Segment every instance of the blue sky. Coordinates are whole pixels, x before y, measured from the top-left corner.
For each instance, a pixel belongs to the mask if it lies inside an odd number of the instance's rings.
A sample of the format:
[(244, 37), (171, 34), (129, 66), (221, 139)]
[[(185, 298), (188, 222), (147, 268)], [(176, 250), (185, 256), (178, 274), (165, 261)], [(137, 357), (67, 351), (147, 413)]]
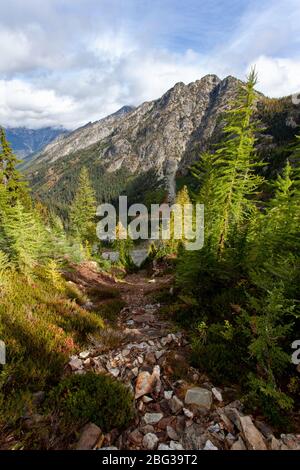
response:
[(127, 104), (137, 105), (144, 101), (157, 98), (178, 81), (189, 83), (209, 73), (217, 74), (222, 78), (228, 75), (244, 78), (252, 65), (256, 64), (259, 74), (258, 89), (270, 96), (282, 96), (300, 91), (300, 0), (114, 0), (0, 0), (0, 42), (1, 46), (0, 73), (0, 124), (8, 126), (24, 126), (36, 128), (48, 125), (62, 125), (71, 129), (100, 118)]

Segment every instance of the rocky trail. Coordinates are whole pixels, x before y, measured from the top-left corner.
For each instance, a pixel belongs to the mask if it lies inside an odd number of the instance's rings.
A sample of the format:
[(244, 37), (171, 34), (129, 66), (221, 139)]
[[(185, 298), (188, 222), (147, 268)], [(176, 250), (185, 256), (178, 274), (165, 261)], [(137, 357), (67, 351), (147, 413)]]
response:
[[(259, 450), (300, 449), (300, 435), (282, 434), (279, 438), (275, 438), (272, 429), (262, 421), (244, 415), (242, 405), (237, 399), (237, 394), (234, 388), (225, 387), (221, 390), (213, 385), (206, 376), (189, 366), (186, 360), (189, 349), (189, 344), (185, 334), (159, 314), (160, 305), (153, 300), (153, 295), (163, 289), (172, 287), (172, 276), (168, 275), (150, 279), (146, 273), (141, 272), (127, 276), (124, 281), (117, 281), (99, 274), (96, 270), (90, 269), (77, 274), (77, 280), (83, 288), (91, 283), (97, 287), (112, 285), (120, 292), (121, 297), (126, 303), (119, 316), (117, 325), (105, 333), (114, 335), (117, 340), (112, 346), (107, 346), (107, 338), (92, 340), (88, 349), (71, 358), (68, 366), (74, 374), (83, 374), (89, 370), (99, 373), (107, 373), (126, 384), (134, 393), (136, 414), (131, 426), (122, 432), (115, 430), (105, 434), (94, 424), (90, 423), (85, 426), (76, 445), (76, 449), (102, 449), (193, 450), (197, 449), (210, 450)], [(182, 378), (175, 373), (176, 368), (183, 371)], [(93, 307), (90, 301), (89, 308)]]

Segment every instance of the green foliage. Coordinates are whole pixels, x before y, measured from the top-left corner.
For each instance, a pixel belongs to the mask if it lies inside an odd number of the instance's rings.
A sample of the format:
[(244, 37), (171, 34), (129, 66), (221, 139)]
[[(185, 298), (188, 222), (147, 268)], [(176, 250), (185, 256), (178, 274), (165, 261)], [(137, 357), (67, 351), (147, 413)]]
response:
[(18, 163), (20, 162), (13, 153), (11, 148), (6, 138), (4, 129), (0, 127), (0, 184), (4, 185), (8, 194), (8, 198), (9, 204), (14, 204), (18, 199), (22, 198), (23, 201), (27, 206), (30, 205), (30, 200), (28, 194), (28, 187), (23, 178), (21, 174), (16, 168)]
[(0, 309), (1, 339), (5, 342), (7, 349), (7, 363), (1, 374), (1, 379), (5, 395), (28, 387), (32, 390), (40, 390), (59, 376), (66, 361), (76, 346), (76, 342), (81, 343), (86, 340), (87, 336), (103, 327), (102, 320), (97, 315), (89, 313), (71, 301), (66, 300), (63, 294), (58, 292), (41, 273), (36, 272), (34, 281), (25, 278), (16, 272), (12, 272), (8, 275), (8, 281), (5, 293), (1, 300)]
[(47, 231), (35, 213), (25, 209), (21, 202), (17, 201), (15, 205), (7, 210), (2, 219), (3, 225), (3, 238), (0, 242), (3, 249), (8, 251), (10, 258), (23, 273), (28, 273), (43, 256), (47, 256), (47, 242), (49, 238)]
[(83, 242), (93, 242), (96, 238), (96, 228), (95, 224), (96, 208), (95, 192), (91, 185), (89, 177), (88, 171), (84, 166), (79, 174), (78, 188), (71, 207), (70, 218), (70, 226), (71, 232)]
[(90, 421), (98, 425), (103, 430), (107, 432), (115, 428), (121, 429), (128, 426), (133, 417), (133, 397), (129, 389), (119, 382), (111, 377), (92, 373), (87, 373), (84, 375), (73, 375), (64, 379), (56, 388), (51, 391), (48, 402), (49, 406), (57, 408), (69, 414), (71, 418), (86, 422)]
[(126, 305), (124, 301), (120, 299), (112, 299), (108, 300), (99, 306), (99, 313), (101, 316), (101, 318), (108, 320), (110, 323), (115, 324), (118, 318), (118, 316), (123, 307)]
[(288, 386), (292, 368), (290, 364), (290, 343), (300, 334), (299, 315), (299, 256), (300, 196), (299, 173), (300, 138), (290, 152), (290, 157), (283, 170), (272, 183), (264, 186), (271, 197), (259, 199), (259, 191), (263, 180), (255, 172), (258, 168), (255, 149), (257, 123), (254, 118), (256, 77), (252, 72), (246, 86), (242, 86), (237, 100), (225, 115), (224, 138), (214, 154), (204, 153), (192, 171), (200, 184), (194, 200), (205, 204), (205, 245), (201, 251), (187, 252), (182, 248), (179, 253), (177, 268), (177, 285), (180, 289), (180, 300), (189, 297), (196, 301), (184, 310), (181, 320), (186, 327), (190, 324), (193, 344), (192, 353), (193, 364), (209, 372), (212, 377), (221, 381), (238, 381), (242, 386), (248, 406), (262, 410), (270, 419), (279, 423), (284, 414), (293, 410), (293, 386)]

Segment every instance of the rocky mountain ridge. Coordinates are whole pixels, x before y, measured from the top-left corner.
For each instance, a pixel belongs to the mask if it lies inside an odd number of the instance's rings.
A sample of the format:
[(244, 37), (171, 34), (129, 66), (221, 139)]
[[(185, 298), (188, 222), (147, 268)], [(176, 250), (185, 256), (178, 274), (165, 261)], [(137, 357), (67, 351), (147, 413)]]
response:
[(27, 159), (29, 162), (35, 153), (40, 152), (43, 148), (49, 144), (59, 136), (67, 134), (67, 131), (61, 127), (57, 128), (49, 127), (37, 129), (31, 129), (24, 127), (19, 127), (15, 128), (5, 128), (8, 141), (11, 143), (13, 150), (17, 156), (21, 159)]
[[(176, 174), (184, 173), (199, 153), (209, 147), (218, 140), (221, 128), (221, 116), (230, 105), (238, 88), (239, 80), (231, 76), (222, 80), (215, 75), (209, 75), (187, 85), (179, 82), (159, 99), (141, 104), (136, 108), (129, 107), (99, 121), (85, 126), (67, 135), (59, 138), (44, 149), (29, 168), (29, 174), (33, 187), (40, 195), (53, 192), (72, 180), (74, 172), (78, 173), (82, 165), (88, 166), (92, 173), (109, 174), (124, 170), (129, 175), (139, 175), (154, 171), (159, 179), (164, 180), (170, 196), (174, 196)], [(290, 129), (291, 116), (283, 116), (284, 112), (280, 109), (283, 125)], [(258, 93), (258, 101), (265, 101), (264, 96)]]

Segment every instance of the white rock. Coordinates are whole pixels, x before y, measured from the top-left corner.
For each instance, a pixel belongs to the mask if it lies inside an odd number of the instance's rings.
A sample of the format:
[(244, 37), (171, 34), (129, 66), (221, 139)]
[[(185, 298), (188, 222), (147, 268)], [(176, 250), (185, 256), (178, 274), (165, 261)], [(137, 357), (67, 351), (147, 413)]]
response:
[(78, 370), (83, 368), (83, 364), (81, 359), (80, 359), (76, 356), (72, 356), (70, 362), (69, 360), (69, 365), (73, 371)]
[(115, 377), (118, 377), (120, 373), (120, 370), (117, 368), (108, 368), (109, 373)]
[(114, 446), (110, 446), (108, 447), (103, 447), (97, 450), (107, 451), (105, 450), (118, 450), (118, 448)]
[(170, 337), (169, 335), (166, 337), (161, 338), (161, 343), (164, 347), (165, 346), (170, 343), (172, 342), (172, 337)]
[(159, 443), (158, 450), (170, 450), (170, 447), (168, 445), (164, 444), (161, 443), (160, 445)]
[(158, 439), (156, 435), (152, 433), (148, 433), (144, 436), (143, 441), (143, 447), (144, 447), (148, 450), (152, 450), (156, 448), (158, 441)]
[(161, 413), (146, 413), (144, 416), (144, 420), (146, 424), (155, 424), (159, 422), (163, 417), (163, 414)]
[(187, 418), (192, 419), (194, 415), (193, 412), (186, 408), (183, 408), (183, 410), (184, 414)]
[(205, 445), (203, 449), (204, 450), (217, 450), (219, 449), (215, 446), (214, 445), (210, 440), (207, 440)]
[(215, 398), (220, 402), (224, 401), (223, 400), (221, 392), (217, 389), (216, 388), (212, 388), (212, 392)]
[(169, 400), (171, 399), (173, 395), (173, 391), (171, 390), (169, 391), (165, 391), (164, 394), (164, 398), (168, 400)]
[(142, 400), (144, 403), (148, 403), (154, 400), (150, 397), (148, 396), (144, 396), (143, 395)]
[(219, 424), (217, 422), (216, 424), (209, 426), (208, 429), (209, 432), (213, 432), (215, 433), (220, 431), (220, 429), (221, 429)]
[(137, 376), (139, 371), (140, 370), (136, 367), (132, 369), (132, 374), (133, 372), (134, 376)]
[(85, 351), (80, 352), (79, 357), (84, 360), (88, 358), (90, 355), (90, 351), (87, 350)]
[(169, 402), (169, 405), (173, 413), (175, 414), (180, 411), (183, 407), (183, 404), (181, 400), (180, 401), (176, 395), (174, 395)]
[(174, 441), (170, 441), (170, 449), (173, 450), (184, 450), (183, 446), (181, 446), (183, 445), (179, 443)]

